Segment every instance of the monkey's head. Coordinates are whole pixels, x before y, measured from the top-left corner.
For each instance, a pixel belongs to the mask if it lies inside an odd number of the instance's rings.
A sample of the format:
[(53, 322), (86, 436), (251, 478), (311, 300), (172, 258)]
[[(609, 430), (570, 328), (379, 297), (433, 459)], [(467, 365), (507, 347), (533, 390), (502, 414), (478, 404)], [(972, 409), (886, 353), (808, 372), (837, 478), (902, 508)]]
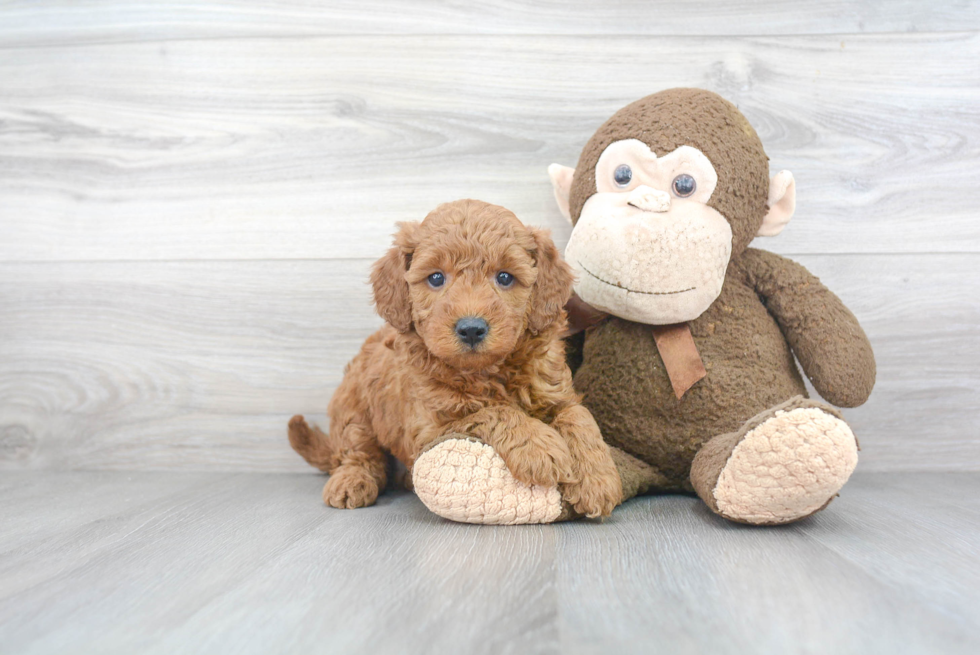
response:
[(734, 105), (712, 92), (696, 89), (671, 89), (644, 98), (621, 109), (599, 128), (586, 145), (575, 169), (554, 164), (549, 169), (560, 210), (575, 225), (564, 256), (577, 274), (575, 290), (586, 303), (627, 320), (660, 325), (691, 321), (703, 313), (720, 294), (729, 262), (740, 255), (755, 236), (776, 236), (790, 219), (795, 208), (795, 184), (788, 170), (769, 178), (768, 158), (755, 131)]

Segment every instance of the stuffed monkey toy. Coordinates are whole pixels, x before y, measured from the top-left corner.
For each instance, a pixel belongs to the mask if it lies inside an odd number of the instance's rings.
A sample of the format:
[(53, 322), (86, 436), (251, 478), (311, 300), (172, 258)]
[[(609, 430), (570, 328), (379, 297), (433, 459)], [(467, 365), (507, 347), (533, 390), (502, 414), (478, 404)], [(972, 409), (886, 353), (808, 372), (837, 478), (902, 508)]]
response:
[[(858, 442), (836, 408), (808, 397), (796, 360), (821, 397), (839, 407), (856, 407), (867, 401), (877, 374), (872, 348), (854, 316), (834, 294), (800, 264), (748, 245), (757, 236), (775, 236), (785, 227), (795, 210), (795, 183), (788, 170), (769, 177), (768, 158), (755, 131), (736, 107), (716, 94), (699, 89), (672, 89), (643, 98), (618, 111), (588, 140), (575, 169), (553, 164), (549, 169), (559, 207), (574, 227), (564, 256), (576, 273), (575, 296), (567, 307), (571, 334), (567, 345), (576, 387), (612, 449), (626, 498), (649, 492), (695, 492), (717, 515), (743, 524), (774, 525), (797, 521), (828, 506), (857, 464)], [(461, 506), (471, 522), (493, 522), (501, 500), (522, 486), (499, 469), (450, 458), (434, 449), (415, 462), (416, 489), (423, 501), (439, 514), (459, 519)], [(547, 514), (549, 520), (575, 517), (566, 505)], [(486, 490), (497, 489), (494, 501)]]

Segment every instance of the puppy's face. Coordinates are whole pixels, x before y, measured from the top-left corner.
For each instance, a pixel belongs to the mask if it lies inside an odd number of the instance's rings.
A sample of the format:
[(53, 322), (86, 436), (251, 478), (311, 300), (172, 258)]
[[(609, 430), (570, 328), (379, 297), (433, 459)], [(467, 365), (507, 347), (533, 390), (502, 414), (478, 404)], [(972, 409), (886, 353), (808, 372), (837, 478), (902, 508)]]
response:
[(527, 325), (529, 299), (538, 274), (532, 255), (512, 237), (489, 225), (475, 234), (468, 234), (456, 228), (423, 240), (416, 249), (406, 276), (415, 329), (433, 355), (453, 366), (462, 369), (480, 369), (499, 361), (512, 351)]
[[(500, 207), (470, 200), (444, 204), (428, 215), (422, 224), (403, 224), (391, 252), (376, 265), (372, 276), (379, 313), (401, 331), (414, 328), (434, 356), (460, 370), (479, 370), (499, 362), (512, 352), (524, 331), (538, 332), (561, 318), (561, 308), (571, 293), (572, 274), (545, 233), (522, 225), (512, 213)], [(390, 276), (380, 273), (394, 267)]]

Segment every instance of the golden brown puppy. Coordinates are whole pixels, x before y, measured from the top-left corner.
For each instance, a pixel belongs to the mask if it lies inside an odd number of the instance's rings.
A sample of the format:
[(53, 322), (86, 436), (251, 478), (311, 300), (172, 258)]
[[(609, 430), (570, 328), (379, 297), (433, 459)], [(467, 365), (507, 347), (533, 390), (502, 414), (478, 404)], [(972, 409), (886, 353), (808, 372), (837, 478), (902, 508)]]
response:
[(564, 499), (579, 513), (592, 517), (608, 515), (621, 500), (621, 483), (609, 451), (591, 414), (578, 403), (560, 336), (566, 324), (563, 306), (571, 293), (573, 275), (546, 232), (524, 226), (509, 210), (479, 201), (462, 200), (438, 206), (422, 223), (402, 223), (389, 252), (374, 265), (371, 277), (377, 311), (388, 323), (369, 338), (350, 365), (328, 408), (329, 436), (296, 415), (289, 423), (289, 442), (309, 463), (331, 474), (322, 492), (325, 503), (336, 508), (357, 508), (373, 504), (386, 483), (386, 451), (410, 468), (424, 446), (451, 432), (480, 438), (495, 449), (516, 479), (524, 483), (560, 487)]

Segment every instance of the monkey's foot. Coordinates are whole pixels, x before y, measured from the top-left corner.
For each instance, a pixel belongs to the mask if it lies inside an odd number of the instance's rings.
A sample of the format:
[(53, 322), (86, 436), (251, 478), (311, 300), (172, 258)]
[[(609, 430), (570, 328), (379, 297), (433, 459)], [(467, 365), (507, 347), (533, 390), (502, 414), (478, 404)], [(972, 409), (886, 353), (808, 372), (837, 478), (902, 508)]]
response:
[(568, 511), (564, 511), (561, 495), (557, 487), (530, 486), (516, 480), (507, 468), (503, 460), (492, 447), (475, 438), (462, 435), (449, 435), (444, 439), (436, 442), (417, 457), (412, 468), (415, 493), (432, 512), (444, 518), (458, 522), (508, 525), (549, 523), (567, 517)]
[(855, 468), (858, 457), (858, 444), (852, 432), (836, 410), (811, 400), (798, 397), (752, 418), (737, 432), (714, 437), (701, 448), (692, 465), (691, 481), (698, 494), (717, 514), (734, 521), (751, 524), (772, 525), (793, 522), (825, 508), (837, 494)]

